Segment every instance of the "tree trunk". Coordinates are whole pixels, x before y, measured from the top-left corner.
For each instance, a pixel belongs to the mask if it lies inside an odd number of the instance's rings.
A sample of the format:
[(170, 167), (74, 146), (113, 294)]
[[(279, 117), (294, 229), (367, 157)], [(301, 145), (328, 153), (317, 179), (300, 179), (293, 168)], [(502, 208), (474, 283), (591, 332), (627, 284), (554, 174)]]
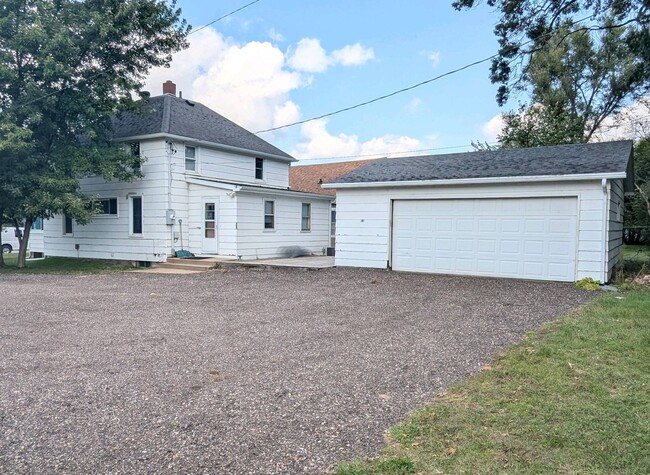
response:
[(635, 184), (635, 186), (637, 190), (641, 196), (644, 201), (646, 205), (648, 216), (650, 216), (650, 197), (639, 185)]
[(21, 233), (19, 224), (17, 220), (14, 220), (14, 224), (16, 228), (19, 245), (19, 251), (17, 263), (18, 268), (26, 268), (26, 255), (30, 233), (33, 222), (33, 218), (29, 217), (25, 221), (24, 229)]

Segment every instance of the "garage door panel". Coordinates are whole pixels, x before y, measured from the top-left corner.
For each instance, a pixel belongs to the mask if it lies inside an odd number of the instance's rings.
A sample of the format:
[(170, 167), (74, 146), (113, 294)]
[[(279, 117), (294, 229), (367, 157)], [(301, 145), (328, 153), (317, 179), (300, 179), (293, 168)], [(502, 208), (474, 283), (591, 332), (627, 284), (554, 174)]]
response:
[(456, 221), (456, 231), (459, 232), (470, 232), (474, 231), (474, 226), (475, 222), (473, 219), (461, 218), (457, 218)]
[(556, 198), (433, 200), (395, 200), (393, 210), (393, 252), (392, 265), (395, 270), (469, 274), (567, 281), (573, 281), (575, 276), (577, 231), (577, 198), (572, 197)]

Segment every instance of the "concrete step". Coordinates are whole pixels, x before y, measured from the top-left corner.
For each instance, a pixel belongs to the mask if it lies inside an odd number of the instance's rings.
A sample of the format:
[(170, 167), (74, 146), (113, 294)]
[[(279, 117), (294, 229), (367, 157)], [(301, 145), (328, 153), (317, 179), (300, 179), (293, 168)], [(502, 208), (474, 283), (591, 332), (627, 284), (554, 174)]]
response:
[(158, 274), (195, 274), (204, 273), (204, 270), (192, 270), (173, 268), (168, 268), (151, 267), (147, 268), (142, 268), (131, 271), (132, 272), (140, 272)]
[(167, 264), (179, 265), (190, 266), (194, 266), (198, 268), (214, 268), (216, 261), (211, 259), (192, 259), (194, 258), (185, 259), (168, 257), (166, 263)]
[(179, 260), (182, 262), (169, 262), (170, 261), (163, 263), (155, 263), (152, 267), (160, 269), (174, 269), (196, 271), (202, 272), (203, 271), (207, 271), (215, 267), (214, 263), (201, 263), (199, 264), (191, 262), (183, 262), (187, 260)]

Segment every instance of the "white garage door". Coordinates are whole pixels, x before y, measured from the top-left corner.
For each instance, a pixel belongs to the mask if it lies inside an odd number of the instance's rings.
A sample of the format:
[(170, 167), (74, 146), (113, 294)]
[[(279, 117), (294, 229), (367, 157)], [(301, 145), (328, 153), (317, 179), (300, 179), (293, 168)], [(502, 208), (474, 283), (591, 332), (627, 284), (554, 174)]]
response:
[(424, 200), (395, 200), (393, 207), (392, 269), (406, 271), (492, 276), (561, 281), (574, 281), (575, 274), (577, 221), (577, 198), (573, 197), (548, 198)]

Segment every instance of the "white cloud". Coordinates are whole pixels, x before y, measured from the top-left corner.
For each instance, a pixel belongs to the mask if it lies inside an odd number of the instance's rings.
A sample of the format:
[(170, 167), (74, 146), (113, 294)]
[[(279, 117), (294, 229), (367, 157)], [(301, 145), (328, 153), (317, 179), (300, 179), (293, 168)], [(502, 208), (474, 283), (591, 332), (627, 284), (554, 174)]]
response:
[(440, 63), (441, 57), (441, 53), (438, 51), (430, 53), (429, 53), (427, 57), (431, 61), (433, 68), (437, 67)]
[(374, 51), (370, 48), (364, 48), (361, 44), (347, 45), (340, 49), (334, 51), (329, 55), (321, 45), (319, 40), (314, 38), (304, 38), (299, 41), (295, 51), (290, 56), (288, 60), (289, 66), (298, 71), (313, 73), (324, 72), (330, 66), (339, 64), (345, 66), (362, 65), (374, 58)]
[(271, 40), (275, 42), (283, 42), (285, 39), (283, 35), (275, 30), (275, 28), (270, 28), (268, 32), (268, 35)]
[(487, 142), (496, 142), (498, 137), (502, 132), (505, 125), (502, 114), (498, 114), (493, 117), (486, 123), (480, 128)]
[(423, 101), (419, 98), (414, 98), (408, 103), (407, 103), (405, 107), (407, 111), (412, 112), (414, 112), (421, 108), (422, 104), (423, 106)]
[(327, 119), (320, 119), (303, 124), (301, 128), (301, 140), (291, 154), (298, 159), (306, 159), (362, 156), (366, 158), (389, 156), (404, 156), (404, 152), (414, 153), (414, 151), (429, 147), (436, 139), (435, 135), (428, 136), (426, 143), (418, 139), (406, 136), (392, 135), (385, 135), (381, 137), (376, 137), (364, 142), (360, 142), (358, 136), (341, 133), (337, 135), (333, 135), (327, 132)]
[(637, 139), (645, 137), (650, 134), (650, 97), (645, 97), (636, 101), (628, 107), (624, 107), (616, 116), (605, 119), (598, 130), (592, 138), (596, 141), (608, 141), (624, 139)]
[(325, 50), (321, 45), (319, 39), (309, 38), (304, 38), (299, 41), (295, 52), (289, 57), (288, 62), (289, 66), (296, 70), (312, 73), (325, 71), (331, 63), (331, 59), (327, 54)]
[(287, 69), (285, 54), (269, 42), (250, 42), (242, 45), (210, 28), (206, 28), (190, 38), (191, 43), (188, 49), (175, 54), (170, 68), (155, 68), (147, 78), (147, 88), (155, 95), (161, 94), (161, 84), (168, 78), (177, 83), (177, 90), (182, 91), (185, 97), (198, 101), (252, 131), (279, 125), (287, 118), (294, 122), (299, 116), (299, 109), (289, 98), (291, 91), (309, 84), (310, 79), (300, 73)]
[(347, 45), (340, 49), (332, 52), (331, 57), (334, 62), (344, 66), (361, 65), (375, 58), (373, 48), (365, 48), (359, 43), (352, 45)]
[[(299, 41), (295, 48), (284, 51), (269, 41), (240, 43), (208, 27), (191, 36), (189, 48), (175, 54), (170, 68), (154, 68), (147, 78), (145, 88), (155, 95), (161, 94), (163, 82), (169, 79), (177, 83), (177, 89), (185, 98), (198, 101), (253, 132), (298, 121), (300, 117), (300, 107), (291, 100), (291, 92), (307, 86), (314, 80), (313, 74), (324, 71), (329, 67), (336, 64), (347, 65), (361, 64), (374, 56), (371, 49), (366, 49), (358, 44), (345, 46), (329, 55), (317, 39), (305, 38)], [(282, 37), (274, 30), (270, 30), (268, 34), (278, 41)]]

